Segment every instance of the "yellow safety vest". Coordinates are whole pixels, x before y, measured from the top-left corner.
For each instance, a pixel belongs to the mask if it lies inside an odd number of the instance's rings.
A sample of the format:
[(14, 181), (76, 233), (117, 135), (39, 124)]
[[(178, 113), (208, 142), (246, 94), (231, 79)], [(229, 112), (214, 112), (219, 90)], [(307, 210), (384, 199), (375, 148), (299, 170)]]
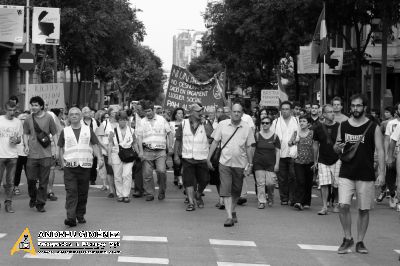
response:
[(209, 144), (206, 133), (204, 125), (200, 124), (194, 135), (190, 127), (190, 123), (189, 119), (185, 119), (182, 124), (183, 137), (182, 142), (182, 157), (188, 159), (202, 160), (206, 160), (209, 152)]
[(66, 167), (76, 167), (80, 166), (83, 168), (91, 168), (93, 164), (93, 150), (90, 144), (90, 139), (91, 135), (89, 126), (81, 125), (81, 129), (79, 137), (79, 141), (77, 142), (75, 135), (71, 126), (64, 128), (64, 136), (65, 140), (64, 151), (64, 159), (66, 162)]

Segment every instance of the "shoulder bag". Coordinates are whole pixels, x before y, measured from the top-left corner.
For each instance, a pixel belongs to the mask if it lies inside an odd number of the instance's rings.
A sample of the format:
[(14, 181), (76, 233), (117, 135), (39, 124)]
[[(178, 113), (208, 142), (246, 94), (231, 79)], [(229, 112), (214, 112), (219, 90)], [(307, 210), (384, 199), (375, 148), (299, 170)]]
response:
[(34, 117), (34, 115), (32, 115), (32, 117), (35, 133), (36, 131), (36, 137), (38, 141), (41, 145), (42, 147), (46, 148), (51, 144), (51, 140), (49, 134), (48, 134), (41, 129), (36, 121)]
[[(136, 152), (133, 148), (134, 147), (124, 148), (120, 145), (119, 136), (118, 138), (117, 128), (114, 128), (114, 130), (117, 140), (119, 148), (119, 150), (118, 155), (121, 161), (127, 163), (133, 162), (138, 158), (138, 154)], [(131, 133), (132, 135), (132, 132)]]
[[(354, 157), (361, 142), (364, 138), (367, 132), (373, 123), (374, 122), (370, 121), (368, 126), (364, 132), (363, 133), (362, 137), (354, 144), (347, 149), (342, 151), (342, 152), (339, 156), (341, 161), (346, 162), (350, 162)], [(341, 134), (340, 130), (342, 129), (340, 127), (338, 133)]]
[(216, 148), (211, 158), (211, 162), (213, 166), (217, 166), (219, 163), (220, 158), (222, 151), (233, 137), (236, 133), (238, 131), (239, 127), (237, 127), (233, 134), (230, 137), (225, 144), (221, 147), (221, 144)]

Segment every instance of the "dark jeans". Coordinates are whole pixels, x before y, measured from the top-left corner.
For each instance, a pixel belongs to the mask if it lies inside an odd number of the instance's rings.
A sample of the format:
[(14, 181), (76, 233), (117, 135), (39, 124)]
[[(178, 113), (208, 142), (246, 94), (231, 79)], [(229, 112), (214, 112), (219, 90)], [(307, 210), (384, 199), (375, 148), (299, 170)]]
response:
[[(46, 202), (47, 198), (47, 189), (49, 180), (50, 168), (54, 158), (49, 157), (45, 158), (36, 159), (28, 158), (26, 168), (27, 168), (28, 188), (28, 192), (30, 197), (32, 201), (36, 201), (36, 206), (44, 206)], [(36, 186), (37, 180), (39, 180), (39, 187)]]
[(280, 198), (281, 202), (287, 202), (289, 201), (293, 203), (294, 201), (295, 182), (294, 165), (294, 160), (291, 158), (282, 158), (280, 159), (279, 170), (278, 180), (279, 186)]
[(390, 196), (394, 197), (396, 190), (396, 166), (394, 163), (393, 167), (386, 167), (386, 173), (385, 186), (384, 184), (381, 188), (381, 191), (384, 192), (388, 187)]
[(97, 157), (94, 157), (93, 159), (93, 163), (90, 173), (90, 181), (93, 182), (91, 181), (95, 182), (97, 177)]
[(27, 156), (19, 156), (17, 160), (16, 170), (14, 178), (14, 186), (18, 187), (20, 184), (21, 177), (22, 171), (23, 168), (25, 172), (25, 175), (27, 175), (26, 165), (27, 163)]
[(135, 191), (138, 192), (142, 193), (144, 192), (143, 183), (143, 179), (142, 168), (143, 164), (139, 157), (135, 162), (134, 167), (133, 173), (134, 179), (134, 183)]
[[(0, 184), (3, 183), (3, 185), (5, 192), (5, 201), (10, 201), (12, 200), (13, 190), (13, 179), (15, 175), (16, 164), (17, 162), (17, 158), (0, 158)], [(2, 182), (4, 174), (4, 171), (6, 171), (5, 177), (5, 181), (3, 182)]]
[[(180, 164), (176, 164), (174, 160), (173, 161), (174, 177), (182, 176), (182, 156), (179, 156), (179, 157), (181, 161), (181, 163)], [(174, 155), (172, 155), (172, 158), (174, 158)]]
[(313, 165), (312, 163), (308, 164), (303, 164), (295, 163), (294, 166), (295, 173), (296, 179), (295, 198), (294, 202), (297, 203), (301, 203), (302, 205), (306, 205), (310, 206), (311, 204), (311, 200), (313, 180), (313, 172), (311, 168)]
[(90, 168), (84, 168), (78, 167), (74, 168), (64, 167), (64, 179), (66, 194), (66, 202), (65, 206), (67, 214), (67, 218), (74, 220), (78, 217), (83, 217), (86, 213), (86, 207), (87, 203), (89, 186), (89, 182), (91, 170)]

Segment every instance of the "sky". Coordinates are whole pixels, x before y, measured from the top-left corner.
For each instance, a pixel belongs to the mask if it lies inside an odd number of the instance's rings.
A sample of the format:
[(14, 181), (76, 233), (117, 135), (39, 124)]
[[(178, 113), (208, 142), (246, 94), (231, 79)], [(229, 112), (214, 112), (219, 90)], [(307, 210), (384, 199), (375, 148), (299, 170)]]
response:
[(197, 31), (205, 31), (205, 28), (203, 18), (201, 14), (204, 12), (207, 4), (207, 0), (130, 0), (132, 6), (142, 10), (142, 12), (138, 12), (138, 18), (144, 23), (146, 32), (143, 44), (148, 46), (154, 51), (156, 55), (160, 57), (163, 63), (163, 69), (168, 71), (171, 67), (172, 61), (173, 35), (178, 34), (180, 29), (193, 29)]

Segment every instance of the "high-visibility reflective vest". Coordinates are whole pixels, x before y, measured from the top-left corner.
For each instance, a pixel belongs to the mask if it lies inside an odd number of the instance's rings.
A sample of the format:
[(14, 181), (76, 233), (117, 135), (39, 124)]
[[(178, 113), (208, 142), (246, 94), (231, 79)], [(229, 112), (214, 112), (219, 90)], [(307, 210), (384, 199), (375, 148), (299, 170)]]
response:
[(182, 157), (188, 159), (202, 160), (206, 160), (208, 155), (209, 149), (209, 144), (204, 125), (200, 124), (194, 135), (190, 127), (190, 123), (189, 119), (185, 119), (182, 124), (183, 137), (182, 142)]
[(166, 149), (166, 139), (167, 133), (165, 129), (165, 124), (168, 124), (167, 123), (164, 117), (155, 114), (153, 125), (147, 118), (143, 118), (141, 121), (141, 129), (143, 138), (142, 143), (143, 141), (144, 146), (148, 147), (151, 149)]
[(79, 137), (79, 141), (77, 142), (75, 135), (71, 126), (64, 128), (64, 136), (65, 140), (64, 151), (64, 159), (66, 162), (66, 167), (76, 167), (80, 166), (83, 168), (91, 168), (93, 163), (93, 150), (90, 144), (90, 139), (91, 135), (89, 126), (81, 125), (81, 129)]

